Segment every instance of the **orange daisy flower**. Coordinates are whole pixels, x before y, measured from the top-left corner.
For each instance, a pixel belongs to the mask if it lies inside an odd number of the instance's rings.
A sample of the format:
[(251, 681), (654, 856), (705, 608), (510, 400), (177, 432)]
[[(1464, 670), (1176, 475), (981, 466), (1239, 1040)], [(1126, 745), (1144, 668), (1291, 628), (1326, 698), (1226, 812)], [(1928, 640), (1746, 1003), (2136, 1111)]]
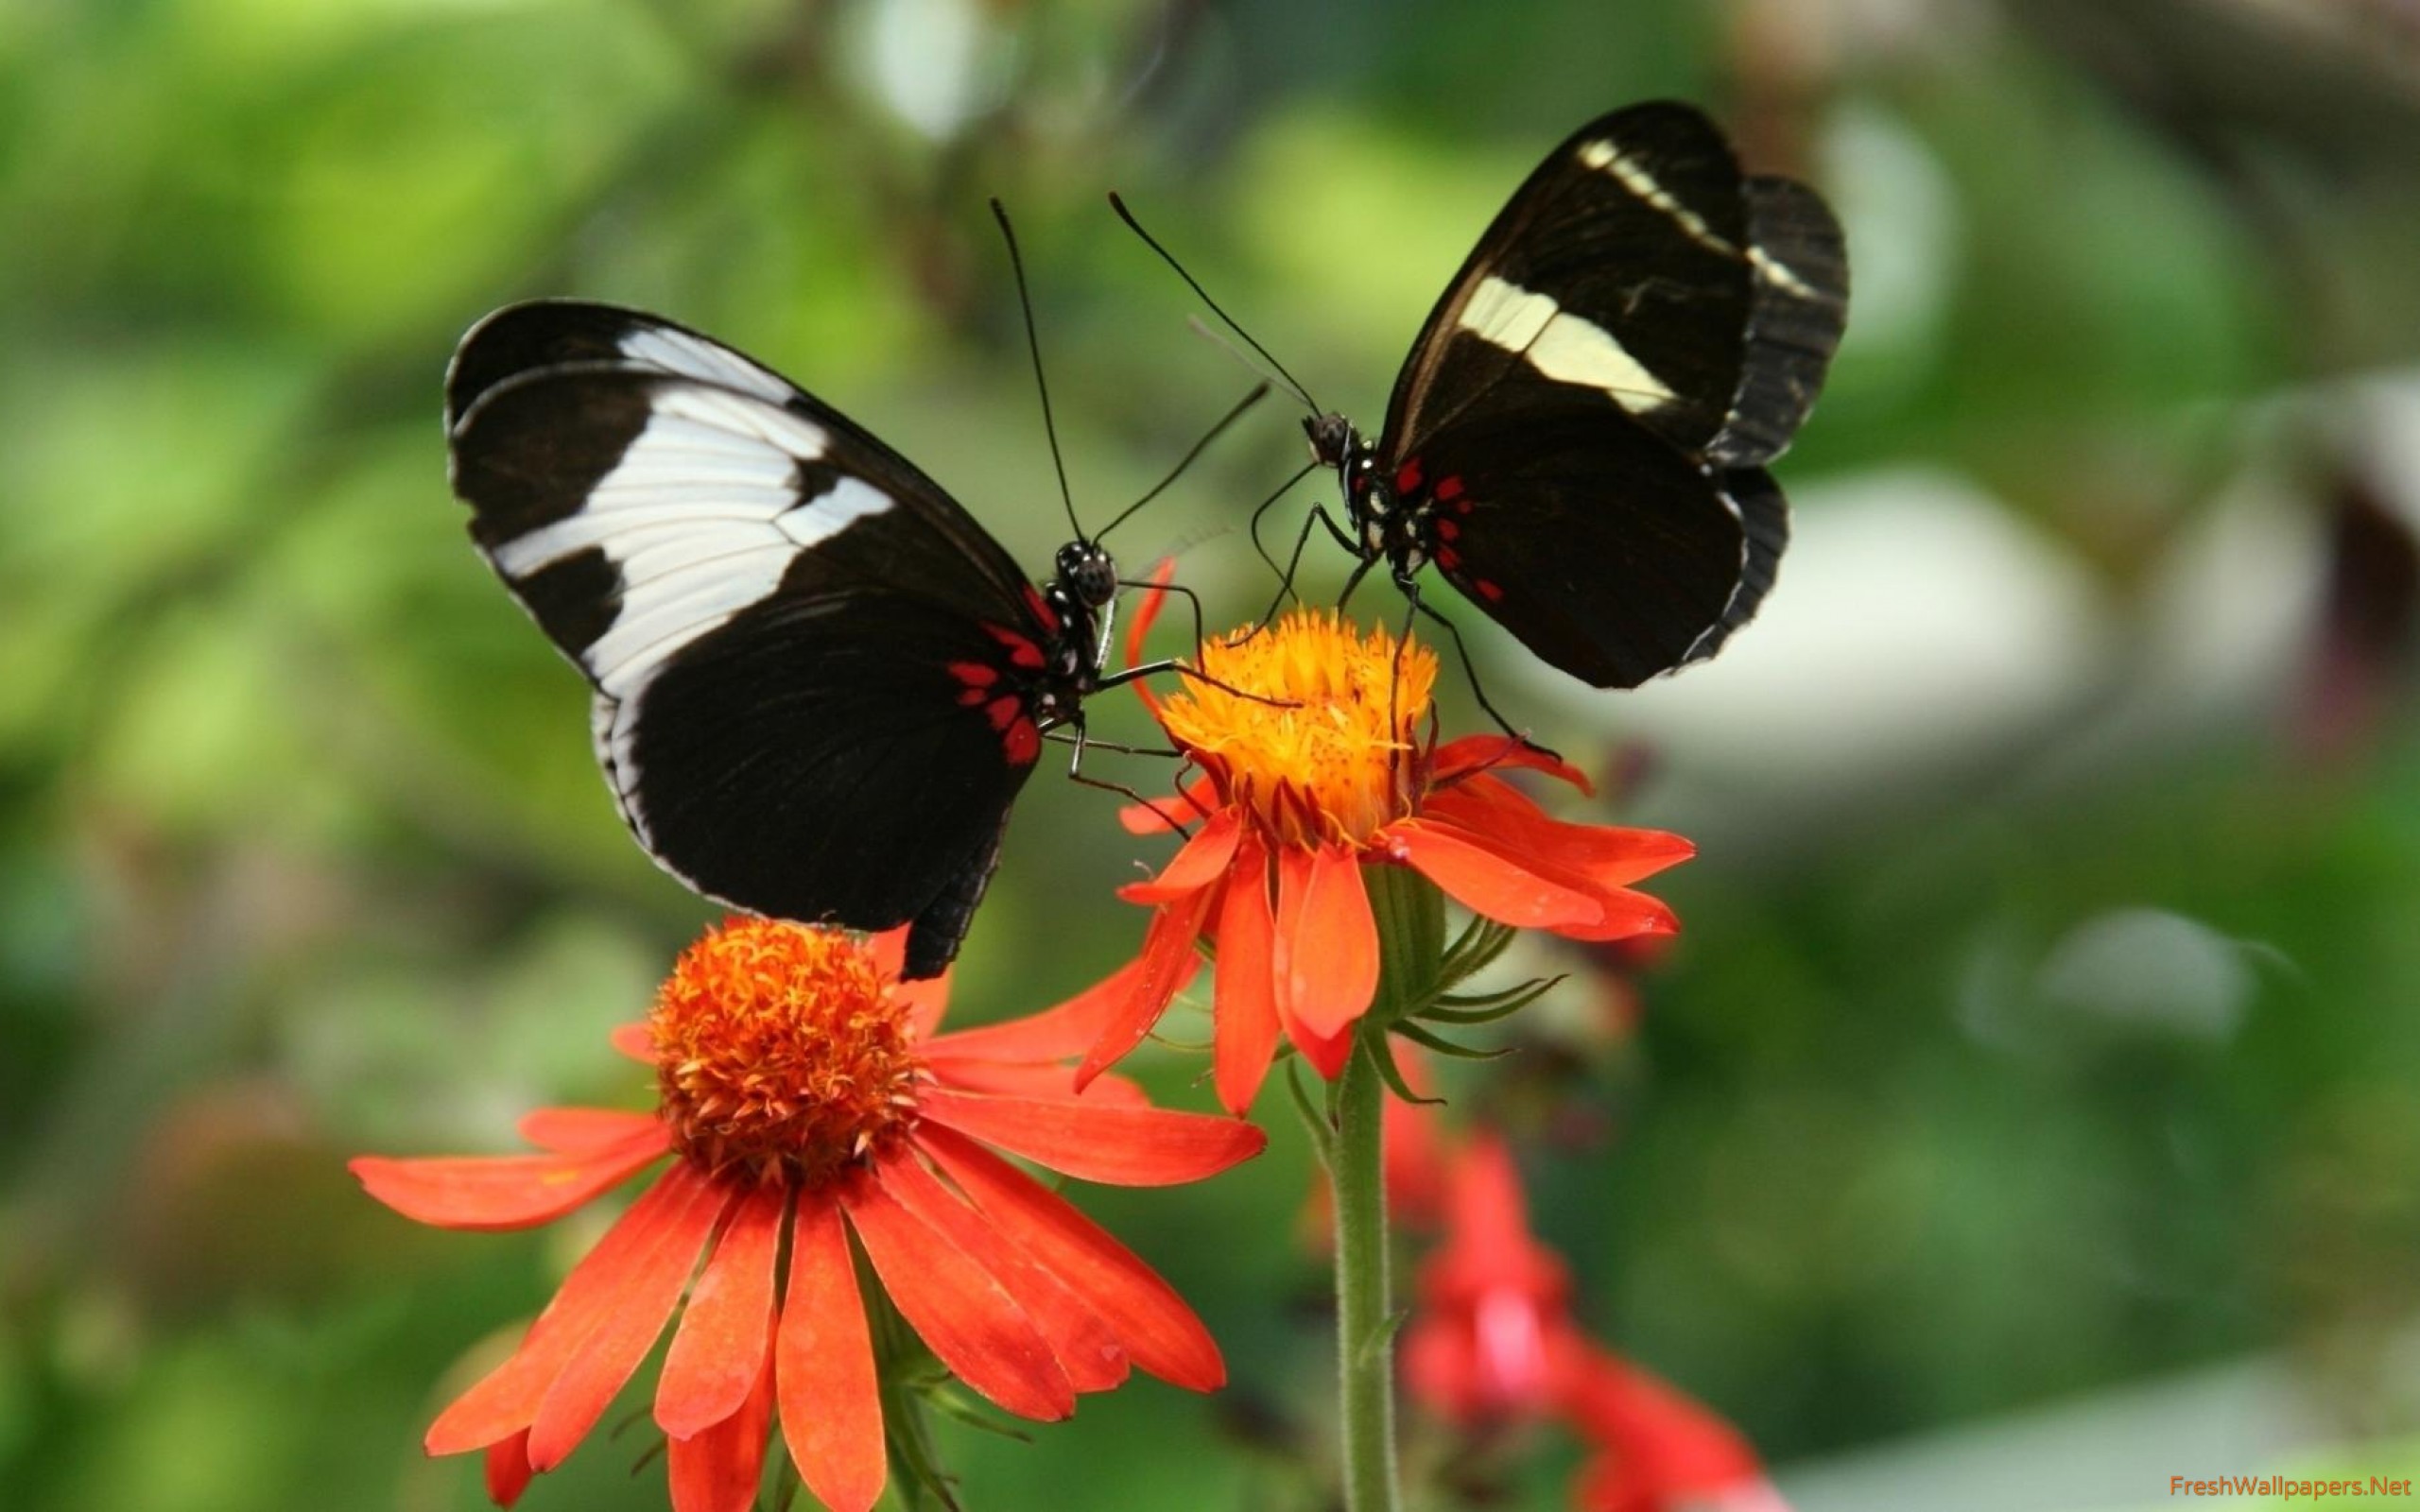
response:
[[(1687, 840), (1659, 832), (1557, 822), (1503, 777), (1511, 768), (1537, 769), (1590, 792), (1583, 774), (1537, 748), (1504, 736), (1426, 739), (1437, 656), (1380, 628), (1358, 634), (1332, 611), (1295, 611), (1257, 633), (1237, 632), (1201, 647), (1201, 679), (1164, 700), (1136, 684), (1164, 730), (1200, 772), (1169, 804), (1132, 807), (1125, 820), (1136, 833), (1165, 830), (1167, 811), (1205, 820), (1154, 880), (1122, 889), (1127, 900), (1155, 906), (1131, 996), (1084, 1059), (1079, 1084), (1130, 1052), (1195, 973), (1197, 938), (1216, 952), (1214, 1076), (1222, 1104), (1240, 1115), (1253, 1100), (1283, 1032), (1327, 1078), (1338, 1075), (1379, 983), (1380, 940), (1363, 871), (1371, 867), (1409, 866), (1478, 916), (1590, 941), (1673, 932), (1678, 924), (1667, 906), (1630, 885), (1694, 853)], [(1148, 601), (1130, 633), (1132, 657), (1158, 606)]]
[(1084, 1179), (1134, 1186), (1199, 1180), (1260, 1152), (1263, 1134), (1228, 1118), (1153, 1109), (1132, 1085), (1110, 1079), (1079, 1099), (1063, 1061), (1090, 1040), (1127, 986), (1123, 973), (1033, 1019), (942, 1035), (943, 980), (898, 983), (903, 931), (872, 939), (768, 920), (734, 919), (685, 952), (646, 1022), (617, 1033), (615, 1045), (655, 1068), (660, 1108), (651, 1114), (567, 1108), (530, 1114), (521, 1131), (545, 1153), (495, 1159), (355, 1160), (351, 1167), (372, 1195), (409, 1218), (451, 1228), (514, 1229), (559, 1219), (668, 1155), (672, 1162), (573, 1270), (510, 1358), (447, 1406), (425, 1435), (430, 1453), (487, 1451), (490, 1494), (502, 1506), (572, 1452), (679, 1313), (655, 1395), (676, 1512), (741, 1512), (752, 1504), (774, 1419), (806, 1486), (836, 1512), (866, 1512), (883, 1492), (887, 1452), (877, 1366), (857, 1279), (860, 1254), (902, 1317), (960, 1382), (1007, 1411), (1041, 1420), (1068, 1417), (1079, 1394), (1118, 1385), (1132, 1364), (1172, 1383), (1205, 1392), (1224, 1383), (1221, 1354), (1195, 1314), (1149, 1266), (995, 1150)]

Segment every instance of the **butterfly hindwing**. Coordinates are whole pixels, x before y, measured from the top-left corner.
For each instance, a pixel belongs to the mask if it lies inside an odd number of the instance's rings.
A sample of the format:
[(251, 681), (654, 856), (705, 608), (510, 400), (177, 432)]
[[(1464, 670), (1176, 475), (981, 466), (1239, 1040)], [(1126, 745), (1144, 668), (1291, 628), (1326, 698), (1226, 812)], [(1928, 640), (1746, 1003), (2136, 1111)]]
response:
[(763, 914), (878, 930), (916, 919), (908, 970), (927, 975), (946, 965), (991, 869), (1006, 811), (1038, 754), (1039, 733), (1020, 688), (1055, 627), (1003, 550), (940, 488), (868, 434), (759, 365), (669, 321), (610, 307), (554, 301), (500, 311), (467, 337), (447, 385), (456, 491), (473, 507), (472, 536), (501, 577), (596, 690), (597, 755), (628, 824), (658, 864), (707, 896)]
[(1567, 386), (1517, 377), (1498, 387), (1400, 465), (1395, 474), (1409, 495), (1431, 501), (1432, 561), (1448, 580), (1544, 660), (1598, 687), (1632, 687), (1687, 660), (1700, 637), (1722, 619), (1740, 585), (1745, 539), (1742, 523), (1706, 470), (1636, 425), (1607, 422), (1602, 397)]
[[(599, 713), (600, 755), (632, 831), (658, 862), (700, 892), (769, 915), (879, 930), (924, 916), (964, 876), (986, 880), (1007, 809), (1032, 769), (1038, 740), (1028, 724), (1011, 760), (1005, 737), (1025, 715), (1014, 703), (998, 714), (959, 698), (964, 684), (950, 667), (989, 666), (1004, 647), (973, 623), (930, 614), (923, 604), (890, 593), (774, 594), (692, 645), (636, 695)], [(957, 911), (952, 945), (973, 910)]]
[(1725, 466), (1760, 464), (1781, 455), (1812, 408), (1844, 329), (1848, 283), (1844, 237), (1829, 209), (1813, 191), (1786, 178), (1753, 177), (1746, 182), (1753, 284), (1745, 358), (1739, 387), (1722, 428), (1706, 449), (1708, 455)]

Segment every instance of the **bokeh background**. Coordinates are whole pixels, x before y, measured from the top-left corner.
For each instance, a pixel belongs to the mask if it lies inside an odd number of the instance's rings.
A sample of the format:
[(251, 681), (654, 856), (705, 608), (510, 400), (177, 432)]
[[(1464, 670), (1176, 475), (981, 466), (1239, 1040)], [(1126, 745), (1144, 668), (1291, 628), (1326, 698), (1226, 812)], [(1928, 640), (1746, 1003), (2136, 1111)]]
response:
[[(0, 1504), (31, 1512), (477, 1507), (475, 1466), (423, 1460), (417, 1436), (478, 1343), (510, 1333), (597, 1227), (475, 1237), (421, 1231), (361, 1198), (340, 1163), (353, 1152), (505, 1151), (525, 1108), (644, 1096), (603, 1040), (709, 914), (632, 850), (589, 761), (583, 691), (473, 556), (445, 487), (438, 378), (460, 331), (506, 300), (564, 292), (654, 307), (761, 354), (914, 456), (1038, 570), (1065, 535), (987, 194), (1005, 197), (1023, 230), (1079, 511), (1097, 524), (1162, 472), (1251, 376), (1184, 324), (1199, 305), (1106, 212), (1113, 185), (1321, 398), (1374, 423), (1416, 324), (1487, 218), (1541, 153), (1586, 117), (1636, 97), (1687, 95), (1727, 122), (1751, 161), (1821, 183), (1850, 232), (1854, 315), (1826, 401), (1783, 468), (1799, 532), (1767, 614), (1717, 662), (1634, 696), (1591, 694), (1475, 635), (1494, 696), (1608, 780), (1607, 814), (1687, 831), (1703, 855), (1665, 882), (1687, 932), (1653, 963), (1531, 954), (1516, 968), (1581, 973), (1512, 1029), (1522, 1053), (1450, 1084), (1457, 1102), (1517, 1129), (1544, 1234), (1574, 1259), (1589, 1327), (1735, 1418), (1806, 1512), (2168, 1505), (2169, 1475), (2294, 1467), (2419, 1471), (2420, 766), (2410, 701), (2420, 550), (2420, 13), (2402, 0), (1555, 0), (1528, 4), (916, 0), (10, 0), (0, 27)], [(1268, 1159), (1203, 1189), (1086, 1197), (1195, 1300), (1228, 1348), (1236, 1386), (1214, 1402), (1139, 1383), (1021, 1443), (947, 1429), (970, 1508), (1314, 1508), (1329, 1380), (1322, 1269), (1298, 1243), (1307, 1160), (1278, 1095)], [(959, 972), (969, 1020), (1050, 1004), (1130, 954), (1142, 921), (1110, 888), (1166, 850), (1120, 833), (1104, 794), (1035, 781)], [(1293, 417), (1274, 399), (1111, 542), (1132, 563), (1167, 552), (1229, 623), (1270, 592), (1240, 524), (1302, 455)], [(661, 1506), (643, 1424), (534, 1488), (533, 1509)], [(1497, 1504), (1556, 1506), (1574, 1450), (1545, 1434)], [(1141, 1063), (1163, 1096), (1207, 1108), (1199, 1055), (1158, 1046)], [(1334, 591), (1339, 554), (1316, 546), (1305, 591)]]

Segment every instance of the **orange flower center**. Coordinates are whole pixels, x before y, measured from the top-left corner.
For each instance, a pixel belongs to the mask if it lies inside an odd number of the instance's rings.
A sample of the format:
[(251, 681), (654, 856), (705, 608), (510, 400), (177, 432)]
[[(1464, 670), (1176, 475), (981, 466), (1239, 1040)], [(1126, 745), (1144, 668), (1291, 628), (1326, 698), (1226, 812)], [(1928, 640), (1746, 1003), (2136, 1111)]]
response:
[(687, 949), (660, 990), (648, 1022), (658, 1069), (661, 1110), (683, 1154), (711, 1172), (744, 1171), (762, 1180), (821, 1181), (892, 1136), (914, 1111), (913, 1085), (919, 1069), (907, 1013), (863, 941), (847, 934), (771, 920), (734, 918)]
[(1246, 812), (1270, 842), (1307, 848), (1337, 840), (1357, 846), (1412, 808), (1416, 731), (1427, 716), (1438, 663), (1434, 651), (1376, 627), (1362, 635), (1333, 610), (1296, 610), (1256, 635), (1241, 630), (1203, 646), (1200, 666), (1205, 676), (1255, 697), (1243, 697), (1192, 679), (1158, 708), (1162, 727), (1216, 782), (1224, 799)]

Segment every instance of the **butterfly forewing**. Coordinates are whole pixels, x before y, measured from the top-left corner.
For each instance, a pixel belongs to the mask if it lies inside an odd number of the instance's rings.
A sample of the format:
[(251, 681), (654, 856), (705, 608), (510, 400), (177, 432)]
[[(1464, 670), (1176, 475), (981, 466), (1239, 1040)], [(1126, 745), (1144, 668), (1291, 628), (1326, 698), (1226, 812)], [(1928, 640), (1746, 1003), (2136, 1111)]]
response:
[(499, 383), (521, 374), (583, 364), (628, 366), (697, 380), (810, 412), (823, 408), (779, 374), (707, 336), (662, 318), (622, 307), (568, 300), (541, 300), (505, 307), (485, 318), (465, 335), (447, 372), (446, 421), (449, 432), (480, 395)]
[(856, 426), (759, 365), (671, 322), (607, 306), (550, 301), (500, 311), (467, 337), (447, 383), (456, 491), (473, 507), (472, 535), (501, 577), (596, 690), (597, 755), (627, 822), (658, 864), (707, 896), (760, 913), (878, 930), (914, 919), (908, 971), (926, 975), (945, 966), (990, 870), (1008, 804), (1033, 766), (1040, 737), (1024, 688), (1057, 627), (1004, 552), (938, 485)]
[(1495, 384), (1524, 371), (1593, 391), (1675, 446), (1698, 451), (1720, 432), (1739, 385), (1752, 295), (1741, 173), (1722, 135), (1693, 109), (1662, 103), (1630, 108), (1591, 122), (1544, 161), (1485, 232), (1430, 317), (1397, 385), (1384, 434), (1414, 447)]

